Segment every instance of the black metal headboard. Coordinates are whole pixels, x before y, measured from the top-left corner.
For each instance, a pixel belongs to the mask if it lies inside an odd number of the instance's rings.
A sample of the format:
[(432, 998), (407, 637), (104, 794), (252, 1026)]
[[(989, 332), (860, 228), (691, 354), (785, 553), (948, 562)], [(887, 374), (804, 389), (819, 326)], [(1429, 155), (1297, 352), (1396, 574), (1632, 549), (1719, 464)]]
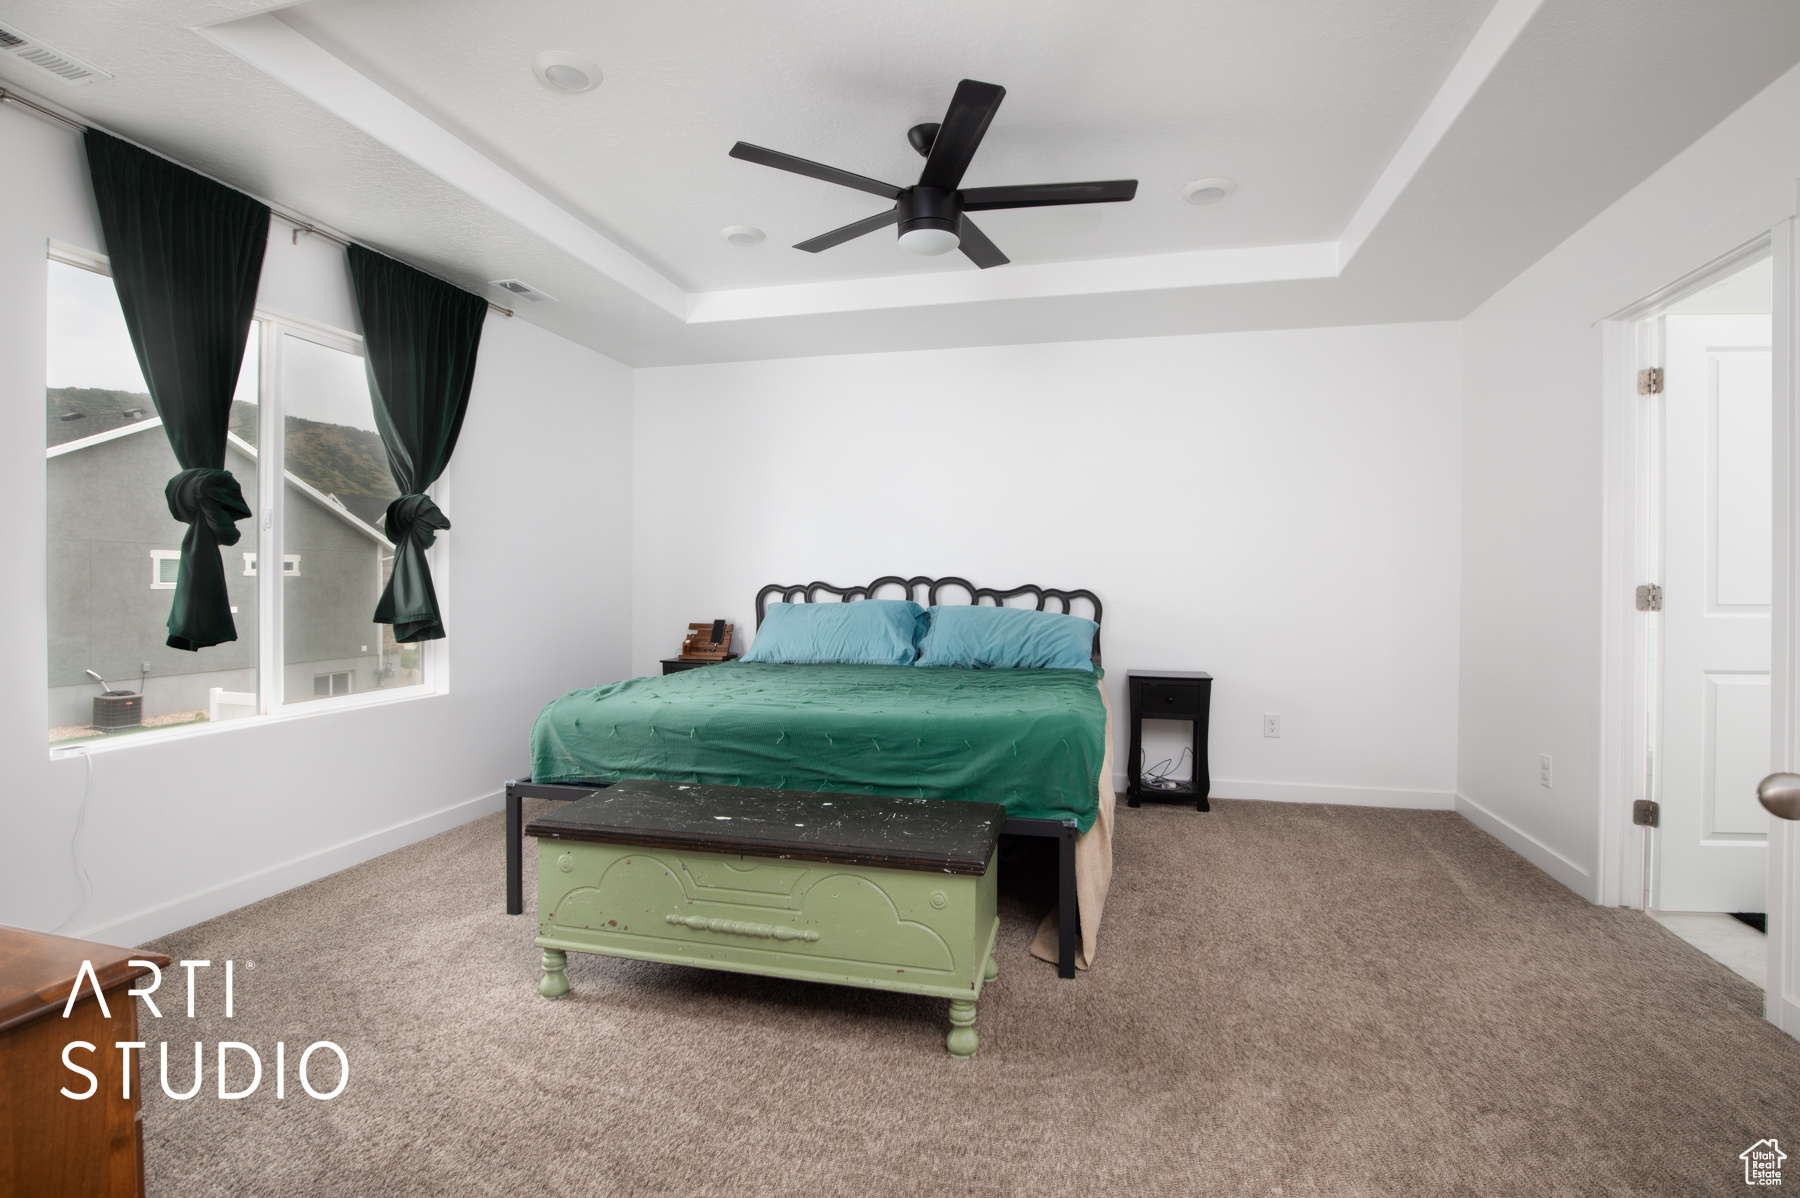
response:
[[(768, 600), (775, 595), (783, 602), (814, 602), (819, 593), (837, 595), (845, 602), (880, 597), (877, 592), (888, 587), (900, 588), (906, 598), (928, 607), (940, 605), (940, 591), (947, 588), (967, 592), (971, 604), (980, 605), (984, 599), (996, 606), (1004, 605), (1007, 599), (1029, 594), (1035, 598), (1036, 610), (1044, 611), (1048, 600), (1057, 600), (1062, 614), (1072, 614), (1071, 601), (1081, 599), (1092, 605), (1091, 617), (1098, 627), (1102, 620), (1102, 603), (1094, 593), (1084, 589), (1064, 590), (1028, 584), (1007, 590), (981, 588), (958, 576), (944, 578), (885, 576), (865, 585), (843, 588), (823, 582), (785, 586), (774, 583), (764, 587), (756, 595), (756, 620), (758, 629), (763, 621)], [(1097, 626), (1091, 654), (1094, 664), (1101, 664), (1100, 630)]]

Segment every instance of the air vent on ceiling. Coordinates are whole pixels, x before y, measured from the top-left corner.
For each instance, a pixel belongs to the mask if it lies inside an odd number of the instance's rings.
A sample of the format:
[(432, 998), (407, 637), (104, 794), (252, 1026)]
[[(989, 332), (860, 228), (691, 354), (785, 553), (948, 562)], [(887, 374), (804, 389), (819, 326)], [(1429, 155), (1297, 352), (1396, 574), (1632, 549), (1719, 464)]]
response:
[(497, 287), (530, 303), (557, 302), (554, 298), (536, 288), (517, 279), (493, 280), (490, 285)]
[(57, 51), (17, 29), (0, 25), (0, 50), (46, 70), (70, 84), (81, 85), (100, 79), (111, 79), (110, 74), (70, 56)]

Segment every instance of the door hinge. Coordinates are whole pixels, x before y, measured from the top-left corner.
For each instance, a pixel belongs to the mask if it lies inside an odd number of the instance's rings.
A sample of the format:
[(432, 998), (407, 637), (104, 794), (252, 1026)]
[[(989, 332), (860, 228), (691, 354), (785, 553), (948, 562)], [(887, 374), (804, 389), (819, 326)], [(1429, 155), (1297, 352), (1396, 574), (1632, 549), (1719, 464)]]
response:
[(1659, 804), (1655, 800), (1634, 800), (1632, 813), (1634, 825), (1650, 827), (1658, 827), (1660, 814)]
[(1660, 612), (1663, 608), (1663, 589), (1657, 584), (1642, 584), (1637, 587), (1635, 593), (1635, 602), (1636, 610), (1643, 612)]
[(1646, 396), (1663, 393), (1664, 370), (1659, 367), (1650, 367), (1640, 370), (1637, 374), (1637, 394)]

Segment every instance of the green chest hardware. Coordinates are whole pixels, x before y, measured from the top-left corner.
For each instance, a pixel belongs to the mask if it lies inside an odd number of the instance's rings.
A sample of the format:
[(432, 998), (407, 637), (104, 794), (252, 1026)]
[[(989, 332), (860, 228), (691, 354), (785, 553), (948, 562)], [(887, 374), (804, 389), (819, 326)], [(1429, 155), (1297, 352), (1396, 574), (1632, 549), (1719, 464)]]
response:
[(628, 780), (531, 822), (524, 831), (538, 838), (538, 938), (545, 973), (539, 991), (548, 999), (569, 993), (565, 953), (575, 951), (943, 997), (950, 1000), (949, 1052), (965, 1058), (976, 1053), (975, 1006), (984, 983), (993, 979), (997, 924), (995, 850), (1006, 812), (998, 805)]

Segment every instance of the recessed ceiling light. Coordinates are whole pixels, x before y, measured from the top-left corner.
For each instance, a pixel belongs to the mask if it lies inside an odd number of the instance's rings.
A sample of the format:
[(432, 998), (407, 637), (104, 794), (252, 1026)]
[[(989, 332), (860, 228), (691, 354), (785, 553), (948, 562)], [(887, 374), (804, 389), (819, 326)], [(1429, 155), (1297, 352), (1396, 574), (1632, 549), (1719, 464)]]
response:
[(762, 230), (746, 225), (732, 225), (721, 230), (721, 236), (731, 244), (738, 246), (750, 246), (758, 244), (766, 238)]
[(1184, 187), (1181, 196), (1190, 203), (1197, 205), (1208, 205), (1216, 203), (1225, 198), (1236, 190), (1237, 184), (1231, 179), (1220, 177), (1212, 177), (1195, 180)]
[(541, 81), (559, 90), (574, 93), (589, 91), (601, 84), (603, 77), (600, 68), (589, 60), (563, 51), (545, 51), (537, 54), (532, 61), (533, 72)]

